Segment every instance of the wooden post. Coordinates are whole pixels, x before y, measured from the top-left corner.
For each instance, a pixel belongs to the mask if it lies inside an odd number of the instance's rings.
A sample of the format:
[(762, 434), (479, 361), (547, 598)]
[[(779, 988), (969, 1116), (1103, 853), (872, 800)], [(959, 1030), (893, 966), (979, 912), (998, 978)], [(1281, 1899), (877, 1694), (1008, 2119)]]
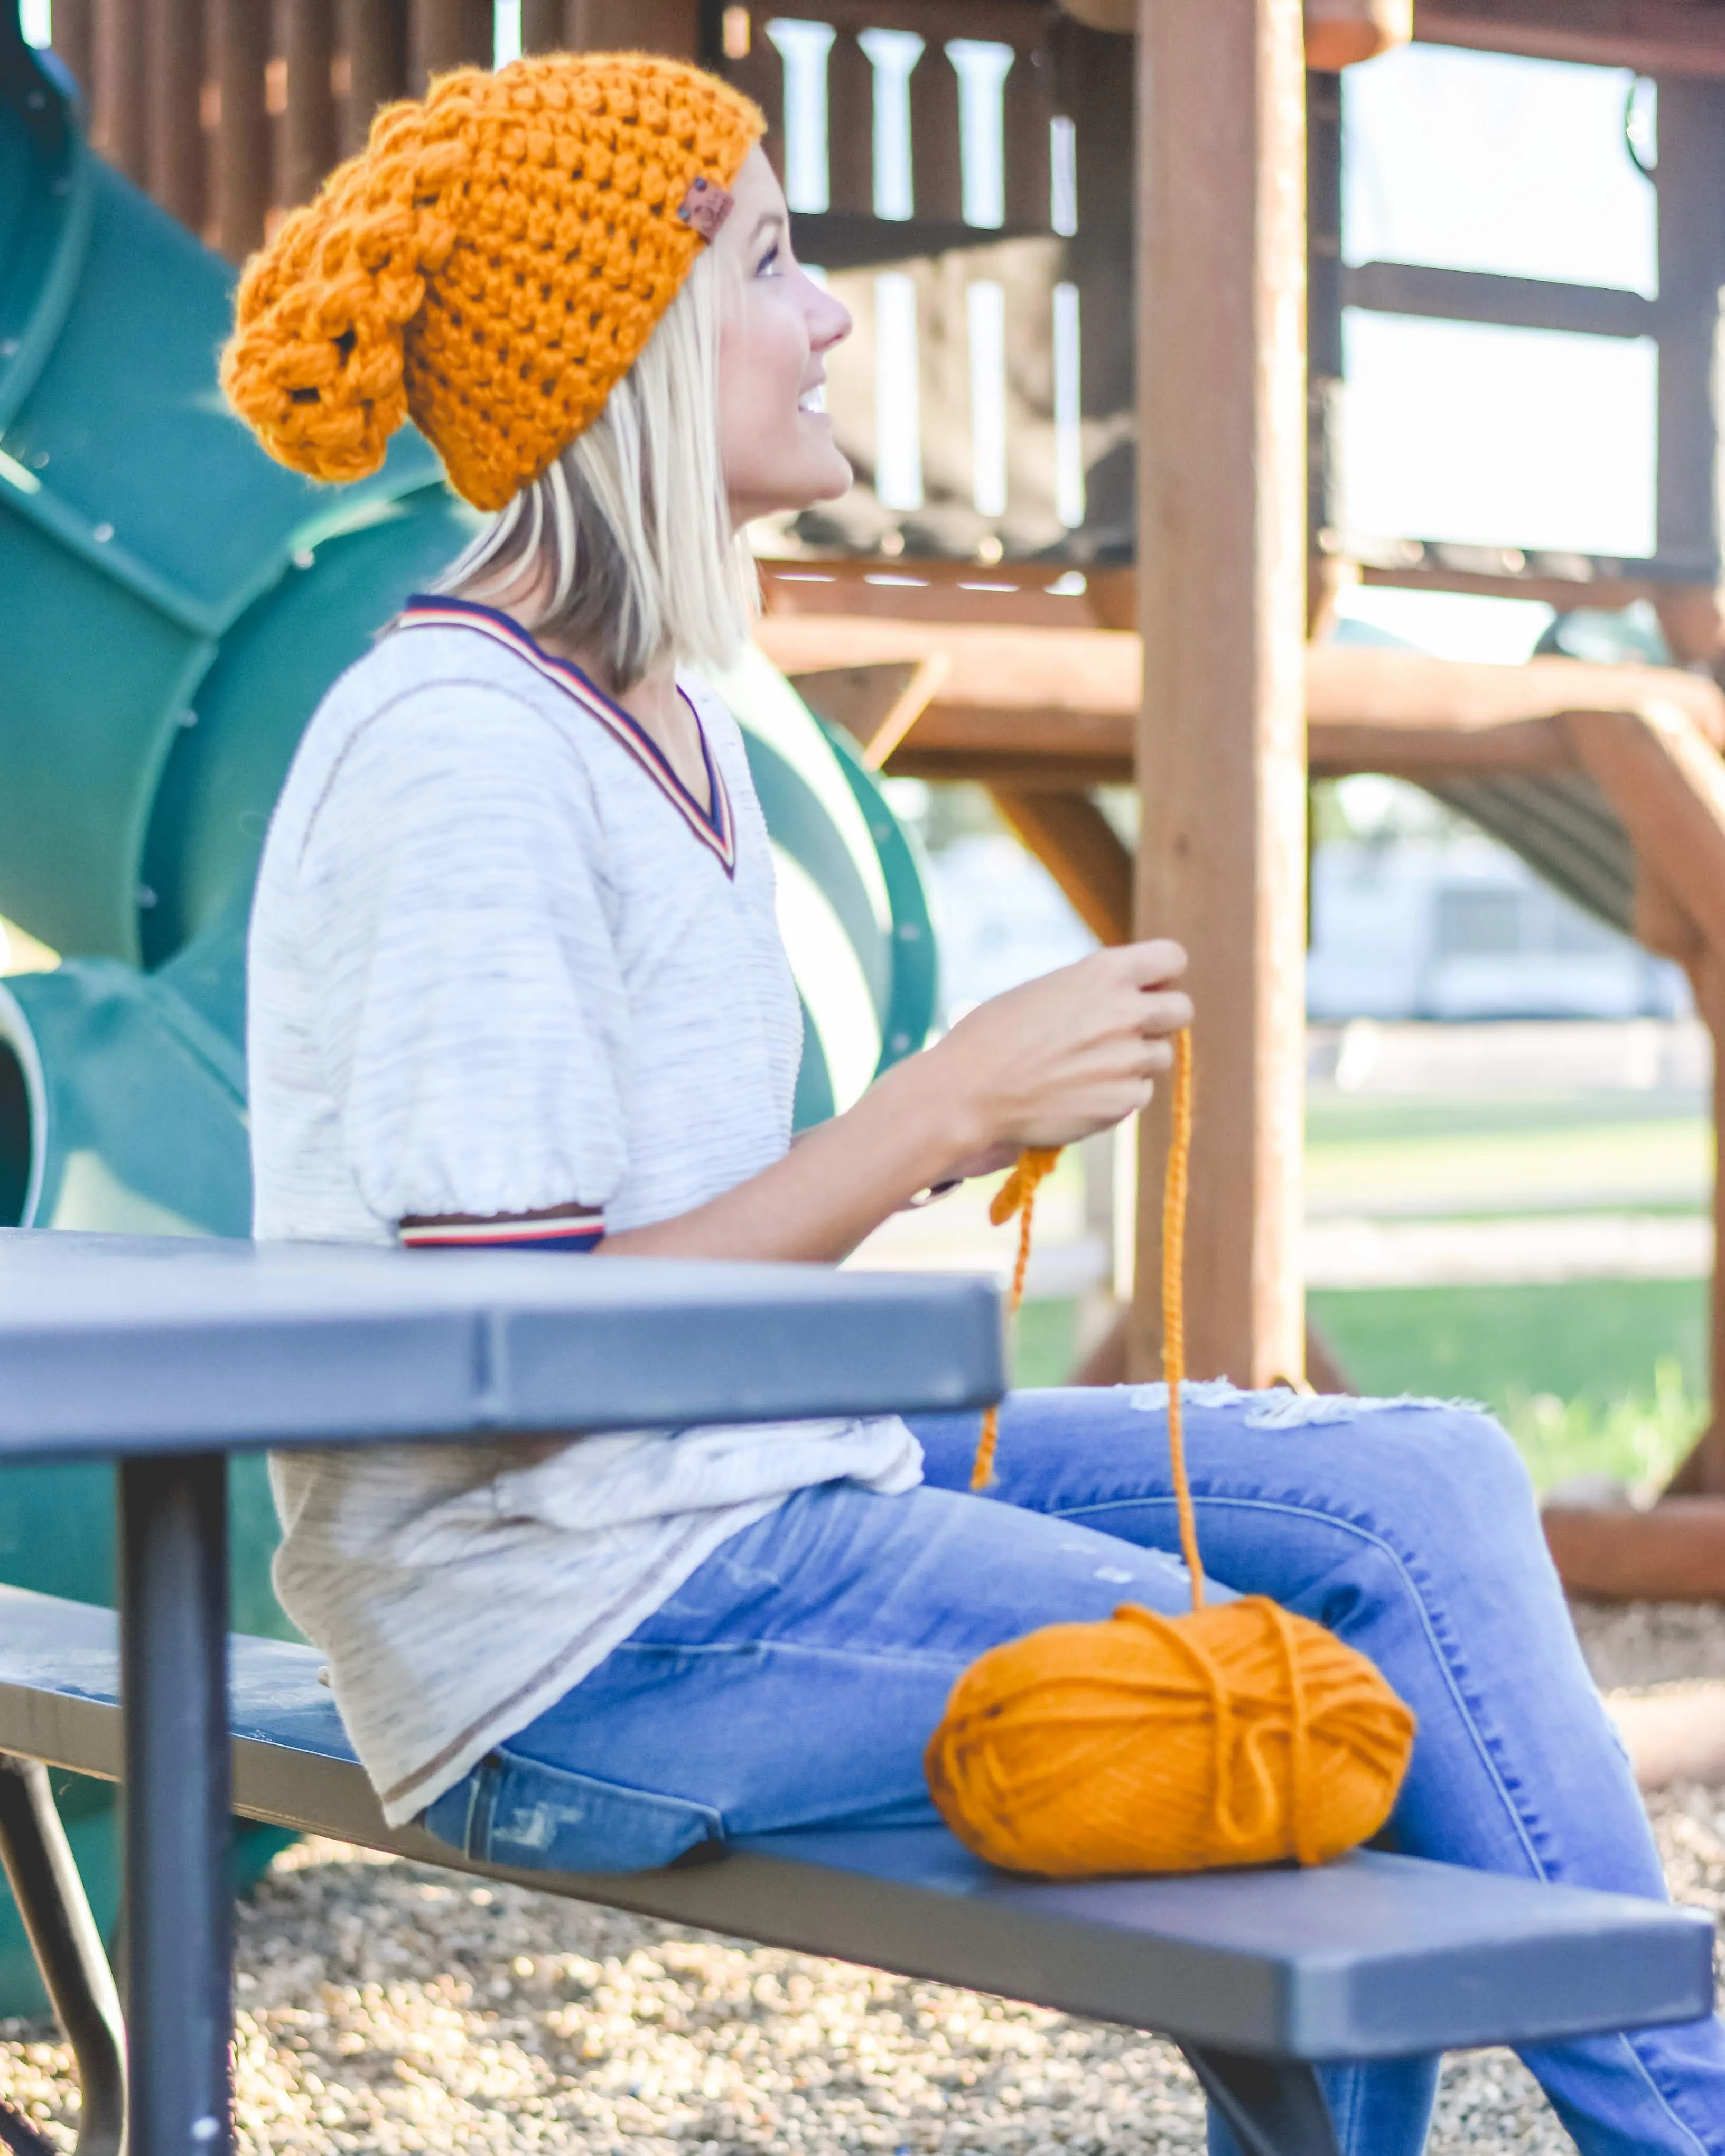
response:
[(1344, 378), (1342, 234), (1342, 85), (1337, 74), (1308, 69), (1307, 183), (1307, 615), (1308, 633), (1316, 636), (1332, 618), (1343, 567), (1337, 552), (1342, 515), (1339, 454)]
[(341, 147), (343, 157), (357, 153), (367, 141), (371, 123), (378, 106), (407, 95), (407, 0), (341, 0), (340, 38), (345, 67), (345, 94), (341, 101)]
[(213, 177), (214, 228), (218, 249), (231, 260), (238, 262), (262, 244), (270, 194), (270, 136), (265, 103), (265, 69), (270, 45), (269, 11), (253, 0), (213, 0), (213, 27), (217, 104)]
[[(1304, 78), (1300, 0), (1142, 0), (1139, 18), (1139, 586), (1145, 672), (1137, 762), (1142, 808), (1136, 917), (1140, 935), (1170, 934), (1188, 947), (1196, 1011), (1197, 1117), (1185, 1269), (1190, 1374), (1259, 1385), (1302, 1367), (1302, 1295), (1300, 1267), (1305, 837), (1303, 724), (1304, 448)], [(1160, 1216), (1166, 1094), (1142, 1137), (1139, 1254), (1129, 1356), (1134, 1374), (1156, 1375), (1160, 1363)]]
[(105, 160), (141, 186), (146, 183), (147, 156), (145, 95), (145, 24), (140, 0), (97, 0), (95, 24), (90, 138), (93, 146)]
[(1048, 231), (1050, 220), (1050, 122), (1052, 116), (1050, 92), (1052, 62), (1045, 49), (1018, 48), (1004, 85), (1004, 152), (1007, 223), (1010, 228)]
[(52, 48), (76, 80), (88, 110), (90, 103), (95, 27), (93, 0), (54, 0), (52, 13)]
[(645, 50), (694, 62), (701, 54), (700, 0), (570, 0), (575, 23), (571, 36), (571, 49), (593, 50)]
[(1716, 207), (1725, 182), (1725, 83), (1670, 77), (1658, 83), (1660, 153), (1656, 175), (1661, 307), (1657, 402), (1656, 553), (1662, 562), (1691, 568), (1695, 585), (1656, 603), (1679, 660), (1717, 665), (1725, 661), (1725, 611), (1721, 606), (1719, 441), (1716, 384), (1720, 357), (1721, 287), (1725, 282), (1725, 237), (1721, 234)]
[(762, 108), (769, 124), (764, 146), (773, 168), (783, 183), (784, 126), (783, 62), (776, 47), (765, 33), (764, 23), (776, 12), (771, 7), (751, 8), (748, 16), (748, 33), (742, 50), (726, 53), (719, 62), (719, 72)]
[(910, 81), (912, 185), (915, 213), (920, 218), (956, 224), (961, 221), (963, 193), (960, 141), (958, 77), (937, 38), (930, 38), (911, 74)]
[(521, 18), (522, 52), (526, 54), (558, 51), (567, 49), (563, 0), (522, 0)]
[(853, 33), (840, 27), (828, 58), (829, 210), (833, 212), (872, 218), (874, 208), (874, 70)]
[(334, 0), (291, 0), (278, 11), (277, 49), (286, 67), (286, 104), (278, 136), (276, 200), (285, 208), (310, 200), (337, 159), (337, 121), (331, 71), (335, 47)]
[[(1725, 1496), (1725, 1414), (1722, 1414), (1722, 1389), (1725, 1389), (1725, 1175), (1716, 1163), (1712, 1201), (1716, 1250), (1710, 1288), (1710, 1389), (1712, 1408), (1708, 1424), (1673, 1484), (1673, 1489)], [(1725, 960), (1716, 948), (1709, 947), (1690, 968), (1698, 1012), (1708, 1027), (1713, 1050), (1712, 1107), (1715, 1132), (1725, 1131)]]
[(155, 201), (195, 233), (203, 229), (206, 188), (206, 147), (199, 110), (204, 69), (203, 0), (147, 0), (145, 54), (145, 149), (148, 190)]
[(491, 0), (412, 0), (408, 20), (408, 74), (410, 95), (422, 97), (434, 76), (464, 65), (491, 66), (494, 52), (494, 14)]

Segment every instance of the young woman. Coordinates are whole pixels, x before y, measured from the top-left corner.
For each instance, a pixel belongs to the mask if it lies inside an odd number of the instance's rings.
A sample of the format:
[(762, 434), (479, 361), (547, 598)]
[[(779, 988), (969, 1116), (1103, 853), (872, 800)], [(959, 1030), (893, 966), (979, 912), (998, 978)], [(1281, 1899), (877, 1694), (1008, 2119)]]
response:
[[(798, 269), (754, 107), (696, 70), (629, 55), (582, 55), (457, 74), (379, 117), (370, 145), (249, 269), (223, 374), (232, 400), (277, 456), (326, 479), (374, 470), (389, 432), (411, 413), (487, 521), (434, 594), (413, 600), (313, 718), (270, 827), (253, 921), (249, 1056), (259, 1236), (832, 1262), (924, 1188), (1110, 1127), (1142, 1109), (1189, 1013), (1179, 949), (1157, 941), (1103, 952), (988, 1004), (793, 1147), (798, 1005), (776, 932), (768, 842), (733, 721), (699, 679), (748, 634), (751, 581), (739, 532), (752, 517), (837, 496), (850, 477), (820, 406), (824, 356), (850, 328), (844, 310)], [(957, 1676), (988, 1647), (1049, 1622), (1185, 1606), (1159, 1388), (1017, 1395), (1004, 1408), (996, 1488), (965, 1495), (973, 1417), (618, 1433), (567, 1441), (292, 1455), (276, 1461), (281, 1599), (329, 1659), (341, 1710), (390, 1817), (509, 1864), (586, 1870), (656, 1866), (703, 1838), (820, 1824), (929, 1821), (921, 1754)], [(1219, 1578), (1324, 1623), (1376, 1661), (1419, 1716), (1419, 1741), (1393, 1825), (1402, 1848), (1485, 1869), (1661, 1896), (1661, 1871), (1630, 1775), (1579, 1656), (1521, 1466), (1494, 1424), (1456, 1406), (1248, 1394), (1194, 1386), (1189, 1436), (1204, 1548)], [(1557, 2046), (1528, 2060), (1587, 2156), (1725, 2156), (1725, 2041), (1712, 2022)], [(1423, 2144), (1436, 2067), (1423, 2060), (1332, 2072), (1329, 2088), (1349, 2156), (1409, 2156)]]

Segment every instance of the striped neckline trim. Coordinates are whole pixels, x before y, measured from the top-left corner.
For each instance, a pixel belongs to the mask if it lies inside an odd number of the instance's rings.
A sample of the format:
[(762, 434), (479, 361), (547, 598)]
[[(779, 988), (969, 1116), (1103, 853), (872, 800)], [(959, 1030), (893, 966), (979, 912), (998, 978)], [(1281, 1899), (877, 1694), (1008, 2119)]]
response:
[(654, 781), (701, 842), (716, 855), (728, 876), (735, 877), (736, 828), (732, 803), (698, 712), (680, 685), (679, 690), (695, 720), (708, 782), (711, 808), (702, 808), (670, 764), (661, 748), (634, 717), (601, 690), (577, 665), (545, 651), (521, 624), (502, 612), (472, 601), (427, 594), (411, 595), (393, 626), (398, 629), (428, 627), (459, 628), (484, 634), (510, 650), (568, 694), (606, 728)]

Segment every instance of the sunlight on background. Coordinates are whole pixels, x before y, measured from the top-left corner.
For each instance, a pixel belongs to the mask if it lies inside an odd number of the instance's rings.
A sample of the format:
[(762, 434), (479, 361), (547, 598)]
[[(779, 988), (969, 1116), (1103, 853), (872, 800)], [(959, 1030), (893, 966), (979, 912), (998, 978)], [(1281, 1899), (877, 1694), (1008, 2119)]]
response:
[[(1652, 343), (1349, 312), (1343, 478), (1346, 523), (1361, 534), (1455, 539), (1635, 556), (1652, 552), (1656, 362)], [(1350, 70), (1344, 79), (1345, 151), (1344, 258), (1353, 264), (1378, 259), (1628, 289), (1657, 296), (1654, 189), (1631, 158), (1624, 134), (1634, 79), (1628, 72), (1414, 45)]]
[(1656, 295), (1655, 191), (1630, 158), (1624, 143), (1625, 113), (1635, 78), (1624, 71), (1414, 44), (1393, 51), (1344, 74), (1345, 155), (1344, 257), (1350, 264), (1384, 259), (1629, 289)]

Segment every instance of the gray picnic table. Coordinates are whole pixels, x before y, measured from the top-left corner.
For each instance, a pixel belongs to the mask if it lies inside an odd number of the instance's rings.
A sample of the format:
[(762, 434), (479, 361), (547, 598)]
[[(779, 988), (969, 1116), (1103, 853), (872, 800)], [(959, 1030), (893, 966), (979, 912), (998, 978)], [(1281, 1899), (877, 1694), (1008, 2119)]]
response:
[[(229, 2148), (232, 1914), (227, 1861), (229, 1810), (537, 1888), (1110, 2019), (1172, 2036), (1249, 2156), (1336, 2156), (1316, 2066), (1691, 2020), (1712, 2010), (1712, 1924), (1698, 1912), (1363, 1850), (1326, 1867), (1052, 1884), (994, 1872), (939, 1828), (779, 1834), (710, 1845), (665, 1871), (626, 1875), (515, 1873), (383, 1820), (309, 1647), (227, 1635), (224, 1455), (246, 1447), (484, 1441), (487, 1434), (980, 1406), (1003, 1384), (997, 1296), (978, 1280), (510, 1253), (441, 1255), (0, 1231), (0, 1462), (96, 1454), (118, 1460), (122, 1573), (119, 1614), (0, 1586), (0, 1848), (84, 2080), (83, 2155), (196, 2156)], [(113, 1987), (52, 1805), (44, 1762), (124, 1784), (128, 2092)]]
[(773, 1265), (722, 1265), (518, 1253), (444, 1253), (0, 1230), (0, 1463), (108, 1455), (118, 1461), (130, 2156), (215, 2156), (228, 2146), (232, 1926), (228, 1846), (231, 1788), (225, 1488), (227, 1454), (245, 1449), (483, 1440), (490, 1433), (596, 1430), (960, 1407), (996, 1398), (1003, 1383), (998, 1296), (986, 1283)]

